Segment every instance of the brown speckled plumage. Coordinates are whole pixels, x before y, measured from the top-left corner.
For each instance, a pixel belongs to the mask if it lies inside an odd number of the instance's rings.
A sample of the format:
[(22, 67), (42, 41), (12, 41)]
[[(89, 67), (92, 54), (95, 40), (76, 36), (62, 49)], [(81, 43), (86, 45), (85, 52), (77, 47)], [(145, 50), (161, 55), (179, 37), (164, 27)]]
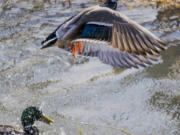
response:
[(23, 135), (23, 130), (20, 129), (9, 125), (0, 125), (0, 135), (15, 135), (20, 134), (18, 135)]

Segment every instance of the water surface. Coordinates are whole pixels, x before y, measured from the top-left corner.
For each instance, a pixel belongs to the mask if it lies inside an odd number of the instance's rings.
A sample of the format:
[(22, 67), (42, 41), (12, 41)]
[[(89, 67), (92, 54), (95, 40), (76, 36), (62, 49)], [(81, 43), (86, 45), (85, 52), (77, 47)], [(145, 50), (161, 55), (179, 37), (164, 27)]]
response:
[(163, 16), (159, 10), (149, 7), (136, 7), (131, 10), (126, 7), (119, 6), (118, 10), (132, 19), (135, 20), (159, 37), (167, 41), (170, 47), (166, 51), (162, 52), (160, 63), (145, 69), (122, 69), (114, 68), (101, 62), (95, 58), (78, 57), (78, 59), (74, 59), (69, 53), (55, 47), (44, 50), (40, 50), (42, 40), (58, 26), (62, 22), (69, 17), (86, 7), (95, 3), (85, 2), (79, 6), (82, 1), (74, 0), (72, 10), (66, 7), (62, 7), (60, 2), (48, 1), (33, 1), (13, 0), (9, 1), (3, 0), (0, 3), (0, 71), (0, 124), (9, 124), (21, 127), (20, 118), (22, 110), (26, 107), (32, 105), (40, 106), (44, 112), (55, 120), (54, 126), (50, 126), (37, 122), (38, 127), (41, 133), (45, 135), (53, 134), (62, 135), (78, 135), (78, 129), (87, 135), (124, 135), (122, 129), (134, 135), (180, 135), (179, 121), (180, 109), (180, 47), (179, 12), (173, 11), (173, 15), (168, 16)]

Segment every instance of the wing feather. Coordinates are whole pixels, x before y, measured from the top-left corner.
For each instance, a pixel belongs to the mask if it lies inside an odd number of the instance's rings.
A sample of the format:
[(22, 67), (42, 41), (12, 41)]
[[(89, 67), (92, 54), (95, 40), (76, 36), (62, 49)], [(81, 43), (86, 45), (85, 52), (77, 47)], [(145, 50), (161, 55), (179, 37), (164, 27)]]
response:
[(128, 43), (128, 38), (127, 40), (126, 35), (127, 37), (126, 32), (123, 26), (121, 24), (119, 28), (121, 31), (122, 40), (124, 45), (125, 51), (126, 49), (128, 53), (131, 53), (131, 49)]
[(132, 36), (131, 38), (131, 33), (129, 32), (128, 27), (124, 27), (125, 32), (126, 30), (125, 34), (127, 35), (125, 35), (127, 42), (128, 42), (131, 49), (131, 52), (129, 53), (137, 52), (137, 48), (133, 41)]

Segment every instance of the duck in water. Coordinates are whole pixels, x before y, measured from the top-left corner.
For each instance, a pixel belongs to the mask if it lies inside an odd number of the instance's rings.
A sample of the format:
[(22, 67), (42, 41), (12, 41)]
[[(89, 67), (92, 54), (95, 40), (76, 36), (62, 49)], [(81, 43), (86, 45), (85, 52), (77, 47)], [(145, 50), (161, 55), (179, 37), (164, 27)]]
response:
[(35, 107), (31, 106), (33, 107), (29, 107), (24, 110), (21, 117), (21, 121), (23, 128), (24, 129), (19, 129), (10, 125), (0, 125), (0, 135), (39, 135), (39, 131), (36, 126), (33, 126), (34, 122), (37, 121), (41, 121), (47, 124), (49, 124), (53, 123), (53, 120), (45, 116), (39, 108)]

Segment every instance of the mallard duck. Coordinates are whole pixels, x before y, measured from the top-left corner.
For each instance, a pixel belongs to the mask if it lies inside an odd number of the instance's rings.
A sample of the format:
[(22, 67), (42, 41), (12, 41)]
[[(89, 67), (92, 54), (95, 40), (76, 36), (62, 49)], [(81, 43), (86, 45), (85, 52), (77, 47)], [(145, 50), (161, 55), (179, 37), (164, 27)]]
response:
[[(43, 46), (42, 49), (55, 45), (68, 51), (72, 51), (72, 55), (76, 58), (78, 53), (82, 55), (87, 56), (98, 57), (102, 61), (113, 66), (130, 68), (133, 67), (137, 68), (141, 66), (145, 67), (152, 64), (152, 61), (156, 61), (160, 51), (165, 49), (166, 43), (161, 40), (146, 29), (124, 15), (117, 11), (115, 11), (118, 0), (107, 0), (103, 6), (96, 5), (85, 9), (81, 12), (71, 17), (58, 26), (56, 30), (51, 33), (42, 43)], [(112, 4), (110, 7), (110, 3)]]
[(45, 116), (42, 112), (42, 111), (39, 110), (39, 108), (31, 106), (31, 107), (26, 108), (23, 112), (21, 117), (21, 121), (22, 123), (23, 129), (21, 129), (8, 125), (0, 125), (0, 135), (38, 135), (39, 133), (39, 131), (36, 126), (33, 126), (34, 122), (37, 121), (41, 121), (47, 123), (45, 124), (50, 124), (54, 121), (53, 120)]

